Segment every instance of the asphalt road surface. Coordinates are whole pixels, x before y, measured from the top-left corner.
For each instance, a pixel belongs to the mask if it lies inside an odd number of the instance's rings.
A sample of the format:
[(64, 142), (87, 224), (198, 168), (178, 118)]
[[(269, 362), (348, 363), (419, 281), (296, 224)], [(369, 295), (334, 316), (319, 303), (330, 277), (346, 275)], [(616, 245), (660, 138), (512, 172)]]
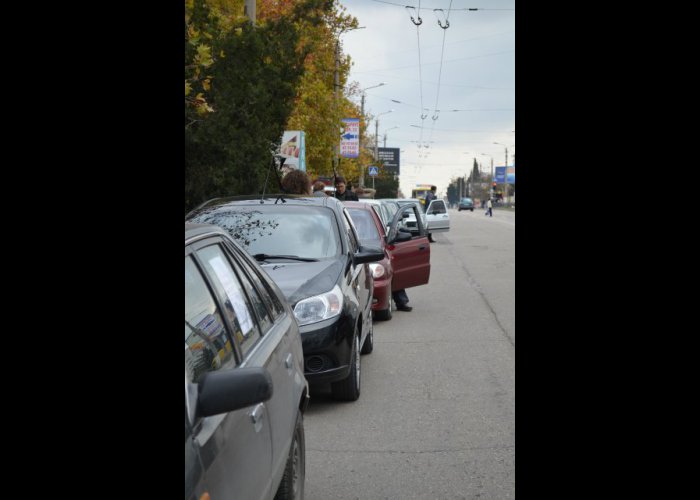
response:
[(335, 402), (324, 389), (313, 391), (305, 422), (307, 454), (305, 496), (306, 500), (349, 499), (508, 499), (515, 497), (515, 288), (515, 212), (493, 209), (493, 217), (485, 216), (482, 209), (473, 212), (450, 210), (451, 231), (434, 235), (436, 242), (431, 245), (431, 277), (428, 285), (407, 290), (413, 312), (394, 311), (393, 320), (375, 323), (375, 351), (361, 358), (362, 390), (359, 401), (351, 403)]

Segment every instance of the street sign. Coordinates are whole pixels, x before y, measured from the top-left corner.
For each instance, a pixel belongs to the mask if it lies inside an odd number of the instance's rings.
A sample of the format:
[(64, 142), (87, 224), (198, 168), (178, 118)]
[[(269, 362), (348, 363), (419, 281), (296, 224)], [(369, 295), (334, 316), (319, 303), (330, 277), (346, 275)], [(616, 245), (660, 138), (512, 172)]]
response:
[(368, 168), (369, 176), (371, 176), (373, 177), (378, 175), (378, 167), (374, 166), (369, 166)]

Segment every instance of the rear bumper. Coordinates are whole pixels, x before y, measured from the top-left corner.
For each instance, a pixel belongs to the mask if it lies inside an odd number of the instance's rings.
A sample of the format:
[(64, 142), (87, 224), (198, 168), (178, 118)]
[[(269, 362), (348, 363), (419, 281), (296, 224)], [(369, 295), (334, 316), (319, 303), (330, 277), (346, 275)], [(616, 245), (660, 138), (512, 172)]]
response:
[(374, 311), (381, 311), (385, 310), (389, 307), (391, 299), (389, 291), (391, 280), (385, 279), (374, 279), (374, 285), (372, 309)]

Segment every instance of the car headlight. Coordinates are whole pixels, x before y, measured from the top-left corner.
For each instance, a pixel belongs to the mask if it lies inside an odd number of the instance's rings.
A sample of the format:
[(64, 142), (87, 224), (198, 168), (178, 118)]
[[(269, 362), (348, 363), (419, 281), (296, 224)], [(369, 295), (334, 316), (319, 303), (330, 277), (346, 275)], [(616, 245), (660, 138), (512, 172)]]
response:
[(381, 264), (375, 263), (371, 263), (370, 262), (369, 267), (372, 273), (373, 278), (379, 278), (385, 275), (385, 268)]
[(340, 289), (337, 284), (331, 291), (299, 301), (294, 308), (294, 314), (300, 326), (318, 322), (339, 315), (343, 307), (343, 297)]

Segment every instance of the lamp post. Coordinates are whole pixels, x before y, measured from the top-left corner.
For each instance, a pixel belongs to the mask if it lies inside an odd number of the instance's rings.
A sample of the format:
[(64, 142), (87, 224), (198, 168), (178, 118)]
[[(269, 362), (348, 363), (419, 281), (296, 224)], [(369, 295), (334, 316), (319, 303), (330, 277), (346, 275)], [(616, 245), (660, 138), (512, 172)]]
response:
[(396, 126), (385, 130), (384, 135), (383, 133), (384, 139), (384, 143), (383, 145), (386, 149), (387, 133), (389, 131), (395, 129), (400, 128), (400, 126)]
[[(336, 41), (335, 54), (334, 90), (334, 94), (336, 109), (337, 111), (338, 96), (339, 90), (341, 86), (339, 77), (340, 61), (340, 36), (346, 32), (359, 29), (363, 29), (366, 27), (362, 26), (360, 27), (343, 27), (338, 33)], [(333, 166), (335, 172), (337, 168), (339, 159), (339, 141), (336, 141), (334, 148), (334, 162)]]
[[(505, 166), (506, 170), (505, 174), (508, 174), (507, 173), (508, 161), (508, 149), (506, 145), (502, 143), (494, 142), (493, 144), (499, 145), (503, 145), (505, 149)], [(506, 195), (506, 202), (509, 198), (508, 195), (507, 178), (504, 174), (504, 191)]]
[[(364, 120), (365, 93), (365, 91), (371, 89), (386, 85), (386, 82), (382, 82), (377, 85), (371, 86), (360, 90), (361, 94), (361, 110), (360, 129), (359, 144), (360, 156), (362, 149), (362, 123)], [(364, 187), (364, 167), (360, 160), (360, 172), (359, 183), (360, 187)]]
[[(490, 166), (490, 173), (491, 177), (490, 178), (492, 183), (493, 181), (493, 174), (494, 176), (493, 167), (493, 157), (490, 155), (483, 153), (480, 154), (486, 156), (490, 157), (491, 161)], [(489, 196), (490, 198), (492, 197), (490, 196)], [(489, 189), (490, 191), (490, 186)]]
[(392, 112), (395, 110), (391, 109), (387, 111), (379, 114), (375, 116), (375, 161), (379, 160), (378, 159), (378, 145), (379, 137), (378, 133), (379, 123), (378, 117)]

